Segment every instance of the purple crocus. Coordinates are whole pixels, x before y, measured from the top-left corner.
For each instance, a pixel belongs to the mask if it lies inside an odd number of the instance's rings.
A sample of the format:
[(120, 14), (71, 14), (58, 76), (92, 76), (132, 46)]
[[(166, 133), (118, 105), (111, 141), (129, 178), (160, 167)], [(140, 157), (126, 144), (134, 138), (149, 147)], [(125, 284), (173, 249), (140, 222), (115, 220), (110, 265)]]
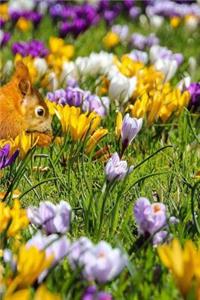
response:
[(44, 201), (46, 202), (41, 202), (39, 208), (33, 207), (29, 207), (27, 210), (27, 214), (30, 221), (34, 225), (42, 227), (42, 228), (47, 234), (56, 233), (64, 233), (68, 230), (69, 230), (71, 219), (71, 207), (67, 202), (63, 201), (56, 205), (48, 201)]
[(188, 107), (188, 109), (195, 111), (196, 111), (200, 110), (200, 82), (196, 82), (198, 83), (191, 83), (188, 88), (187, 90), (188, 90), (191, 96), (190, 101)]
[(126, 161), (124, 160), (120, 160), (120, 158), (117, 152), (112, 155), (112, 156), (108, 161), (105, 167), (105, 171), (106, 177), (109, 182), (114, 182), (112, 181), (118, 180), (119, 181), (124, 179), (126, 175), (128, 175), (133, 170), (133, 166), (129, 167), (128, 166)]
[(15, 154), (10, 155), (10, 144), (6, 144), (3, 148), (0, 149), (0, 169), (2, 169), (6, 167), (11, 165), (13, 162), (14, 164), (14, 162), (17, 157), (19, 153), (19, 150), (17, 150), (13, 153)]
[(84, 255), (84, 253), (90, 250), (93, 246), (92, 242), (86, 237), (80, 237), (80, 238), (71, 244), (70, 250), (68, 255), (68, 259), (72, 268), (74, 269), (80, 264), (79, 260), (82, 255)]
[(164, 204), (159, 202), (151, 204), (149, 200), (147, 198), (141, 197), (136, 201), (136, 202), (134, 206), (134, 214), (138, 229), (138, 232), (142, 235), (152, 235), (159, 231), (161, 228), (167, 224), (167, 221), (166, 208)]
[(123, 151), (124, 151), (136, 136), (142, 128), (143, 120), (142, 118), (139, 119), (130, 117), (129, 113), (128, 115), (127, 113), (124, 118), (122, 123), (122, 127), (121, 134)]
[(92, 286), (88, 287), (84, 293), (83, 298), (82, 296), (82, 300), (112, 300), (112, 295), (106, 292), (98, 291), (97, 290), (96, 286)]
[(84, 92), (84, 91), (79, 88), (75, 87), (77, 88), (67, 87), (66, 92), (66, 100), (67, 104), (71, 106), (75, 106), (77, 107), (81, 106), (83, 102)]
[(2, 47), (6, 45), (10, 39), (11, 38), (11, 34), (9, 32), (5, 32), (1, 30), (0, 31), (0, 47)]
[(100, 241), (97, 245), (92, 244), (87, 238), (81, 238), (84, 239), (84, 243), (81, 244), (80, 241), (74, 243), (74, 245), (72, 244), (69, 252), (68, 259), (73, 269), (77, 267), (82, 268), (82, 272), (85, 279), (92, 281), (96, 280), (99, 283), (104, 283), (112, 280), (122, 271), (125, 266), (127, 262), (127, 257), (122, 253), (120, 249), (116, 248), (113, 249), (110, 244), (104, 241)]
[(108, 114), (110, 103), (110, 101), (108, 97), (102, 97), (101, 99), (96, 95), (92, 95), (89, 91), (87, 95), (85, 92), (85, 96), (82, 107), (83, 111), (91, 112), (94, 111), (99, 115), (102, 117), (104, 117)]
[(43, 57), (47, 56), (49, 51), (48, 50), (45, 46), (44, 43), (38, 40), (30, 40), (32, 41), (24, 42), (17, 42), (13, 43), (12, 47), (12, 51), (15, 56), (18, 53), (22, 55), (23, 57), (27, 56), (38, 57)]
[(143, 50), (146, 46), (146, 37), (141, 34), (137, 33), (136, 33), (132, 34), (132, 35), (130, 39), (132, 46), (140, 50)]
[(134, 20), (135, 19), (140, 15), (141, 11), (142, 10), (138, 7), (132, 7), (129, 12), (129, 14), (130, 18)]

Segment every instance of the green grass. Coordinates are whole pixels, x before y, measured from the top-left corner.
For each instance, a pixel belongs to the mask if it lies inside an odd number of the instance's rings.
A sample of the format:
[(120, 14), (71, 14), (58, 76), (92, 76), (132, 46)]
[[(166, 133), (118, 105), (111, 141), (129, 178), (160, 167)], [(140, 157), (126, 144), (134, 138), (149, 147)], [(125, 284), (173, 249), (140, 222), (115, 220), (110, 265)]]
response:
[[(192, 190), (198, 180), (193, 177), (200, 169), (199, 147), (197, 136), (200, 131), (199, 115), (191, 114), (185, 110), (180, 117), (166, 124), (154, 124), (149, 128), (146, 123), (137, 137), (127, 151), (124, 158), (128, 160), (130, 165), (138, 166), (125, 182), (119, 182), (112, 191), (107, 194), (106, 203), (100, 235), (98, 235), (99, 206), (103, 198), (101, 192), (104, 182), (104, 163), (97, 161), (93, 161), (81, 151), (74, 155), (77, 146), (69, 142), (65, 145), (64, 154), (58, 160), (59, 146), (51, 145), (49, 149), (38, 149), (28, 157), (27, 162), (20, 162), (10, 170), (6, 170), (0, 184), (1, 191), (6, 191), (11, 182), (16, 179), (17, 168), (23, 163), (23, 173), (12, 189), (17, 188), (22, 192), (21, 201), (23, 206), (37, 205), (42, 201), (47, 200), (57, 203), (61, 200), (69, 201), (73, 209), (73, 219), (69, 237), (75, 239), (83, 235), (89, 237), (95, 242), (104, 239), (113, 245), (121, 248), (129, 255), (129, 265), (116, 280), (106, 285), (105, 290), (110, 291), (116, 300), (156, 299), (165, 300), (179, 300), (180, 296), (170, 275), (161, 264), (156, 249), (152, 247), (151, 241), (139, 247), (133, 213), (133, 204), (140, 195), (146, 197), (153, 201), (160, 201), (166, 204), (169, 215), (175, 215), (180, 221), (179, 225), (170, 227), (170, 232), (182, 242), (190, 238), (199, 245), (199, 234), (192, 214), (191, 205), (194, 200), (194, 208), (196, 212), (198, 222), (200, 222), (199, 201), (200, 184), (196, 189), (192, 200)], [(198, 67), (194, 75), (193, 79), (198, 81), (200, 72), (198, 55), (199, 51), (200, 32), (196, 32), (191, 35), (182, 28), (173, 30), (166, 25), (157, 32), (163, 46), (167, 46), (174, 51), (179, 51), (183, 53), (186, 61), (180, 70), (176, 78), (176, 82), (182, 77), (187, 68), (187, 61), (190, 56), (197, 57)], [(79, 299), (83, 284), (76, 279), (71, 286), (69, 280), (73, 280), (68, 265), (64, 264), (54, 270), (48, 283), (55, 291), (64, 292), (66, 299)], [(100, 51), (102, 47), (102, 38), (105, 34), (107, 29), (102, 22), (97, 28), (92, 28), (74, 41), (70, 38), (65, 38), (66, 42), (73, 42), (76, 50), (76, 57), (87, 55), (93, 51)], [(114, 125), (115, 107), (112, 105), (110, 114), (104, 122), (110, 133), (99, 145), (99, 149), (105, 145), (109, 145), (111, 153), (115, 152), (118, 146), (114, 134)], [(48, 42), (49, 35), (56, 34), (56, 30), (46, 17), (42, 22), (41, 27), (34, 37)], [(151, 32), (151, 28), (142, 28), (137, 24), (128, 23), (133, 32), (141, 32), (147, 34)], [(23, 35), (15, 30), (12, 41), (31, 39), (29, 33)], [(8, 45), (2, 52), (3, 61), (13, 58)], [(42, 173), (33, 171), (33, 166), (43, 166), (48, 167), (48, 172)], [(126, 47), (120, 46), (115, 49), (115, 53), (120, 55), (127, 52)], [(126, 19), (120, 18), (119, 23), (126, 23)], [(194, 142), (196, 147), (188, 147)], [(88, 214), (90, 200), (92, 204)]]

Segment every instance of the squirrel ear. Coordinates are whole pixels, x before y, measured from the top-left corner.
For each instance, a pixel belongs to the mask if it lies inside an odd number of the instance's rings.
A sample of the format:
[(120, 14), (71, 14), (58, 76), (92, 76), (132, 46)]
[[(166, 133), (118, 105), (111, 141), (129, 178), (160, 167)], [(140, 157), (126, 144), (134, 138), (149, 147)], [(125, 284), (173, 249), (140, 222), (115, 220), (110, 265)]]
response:
[(22, 61), (18, 61), (18, 63), (17, 61), (15, 66), (16, 70), (16, 75), (19, 77), (23, 77), (21, 78), (29, 76), (29, 72), (27, 67)]
[(31, 88), (31, 82), (27, 79), (21, 79), (18, 84), (19, 89), (22, 95), (24, 96), (28, 94), (30, 94)]
[(18, 61), (15, 66), (16, 70), (13, 76), (13, 78), (19, 82), (23, 79), (24, 80), (28, 80), (30, 83), (31, 85), (31, 79), (28, 68), (22, 61)]

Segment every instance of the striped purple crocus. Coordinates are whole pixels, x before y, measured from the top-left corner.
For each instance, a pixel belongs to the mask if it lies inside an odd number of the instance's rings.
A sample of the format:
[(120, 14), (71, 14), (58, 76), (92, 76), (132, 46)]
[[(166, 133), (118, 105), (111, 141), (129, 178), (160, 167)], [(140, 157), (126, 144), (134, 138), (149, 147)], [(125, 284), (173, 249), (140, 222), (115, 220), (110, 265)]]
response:
[(10, 144), (6, 144), (3, 148), (0, 149), (0, 169), (2, 169), (6, 167), (11, 165), (13, 162), (14, 164), (14, 162), (17, 157), (19, 153), (19, 150), (17, 150), (13, 153), (15, 154), (10, 155)]

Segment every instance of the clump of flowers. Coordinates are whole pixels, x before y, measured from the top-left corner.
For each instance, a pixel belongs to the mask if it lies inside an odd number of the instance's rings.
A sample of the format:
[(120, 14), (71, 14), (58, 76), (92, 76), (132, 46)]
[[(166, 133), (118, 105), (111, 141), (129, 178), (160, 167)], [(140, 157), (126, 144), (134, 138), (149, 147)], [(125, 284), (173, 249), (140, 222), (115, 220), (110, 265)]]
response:
[(12, 47), (12, 51), (14, 55), (19, 54), (23, 57), (30, 56), (33, 58), (37, 57), (41, 57), (42, 58), (47, 56), (49, 52), (49, 51), (45, 46), (43, 42), (39, 40), (30, 40), (32, 41), (24, 42), (17, 42), (13, 43)]
[(88, 113), (81, 113), (81, 109), (73, 106), (66, 105), (63, 107), (50, 102), (49, 106), (52, 113), (57, 115), (61, 123), (63, 132), (65, 134), (69, 132), (71, 137), (73, 141), (77, 142), (78, 141), (84, 141), (87, 137), (86, 147), (85, 149), (86, 153), (90, 153), (97, 144), (101, 138), (103, 138), (108, 132), (108, 130), (103, 128), (102, 127), (98, 128), (100, 124), (101, 120), (100, 116), (94, 112)]
[(61, 89), (59, 89), (53, 92), (49, 92), (47, 95), (47, 99), (57, 104), (59, 104), (63, 106), (68, 105), (70, 106), (81, 107), (84, 112), (90, 112), (94, 111), (95, 112), (99, 115), (103, 117), (107, 115), (108, 114), (110, 102), (108, 97), (104, 97), (100, 98), (96, 95), (92, 94), (91, 93), (90, 91), (86, 91), (78, 87), (70, 87), (70, 86), (65, 89), (67, 90)]
[[(153, 238), (153, 244), (156, 245), (162, 243), (167, 238), (168, 234), (167, 225), (170, 220), (170, 218), (168, 222), (168, 218), (166, 210), (166, 206), (162, 203), (157, 202), (152, 204), (150, 202), (147, 198), (139, 197), (141, 198), (138, 198), (134, 206), (134, 215), (138, 230), (138, 233), (146, 237), (152, 236)], [(179, 221), (177, 219), (173, 217), (171, 220), (171, 222), (175, 223)]]
[(193, 285), (194, 281), (196, 283), (195, 287), (196, 291), (196, 295), (195, 299), (199, 300), (199, 294), (198, 289), (199, 291), (200, 277), (200, 251), (195, 245), (192, 241), (187, 240), (182, 248), (180, 243), (176, 238), (169, 244), (163, 245), (158, 247), (158, 253), (162, 262), (171, 272), (178, 288), (184, 299), (188, 294)]
[[(190, 96), (188, 91), (181, 92), (178, 88), (173, 88), (169, 82), (163, 83), (159, 82), (154, 79), (150, 79), (150, 85), (148, 85), (148, 78), (145, 76), (139, 78), (138, 83), (138, 87), (136, 91), (137, 98), (135, 102), (129, 106), (131, 113), (131, 115), (138, 118), (146, 116), (148, 124), (151, 124), (159, 119), (163, 122), (165, 122), (174, 114), (178, 115), (182, 110), (183, 108), (187, 106), (189, 102)], [(149, 72), (149, 78), (153, 76)], [(146, 84), (146, 90), (143, 89)], [(151, 84), (154, 85), (152, 88)]]
[[(13, 139), (5, 140), (0, 140), (0, 147), (2, 147), (0, 157), (0, 161), (1, 161), (0, 165), (2, 168), (14, 162), (17, 156), (19, 155), (19, 156), (22, 160), (32, 148), (37, 145), (41, 147), (43, 147), (47, 146), (50, 142), (51, 138), (42, 134), (37, 133), (29, 134), (22, 132), (21, 134), (17, 136), (13, 141)], [(6, 159), (7, 156), (7, 161)]]
[(57, 72), (59, 72), (64, 62), (70, 60), (74, 55), (74, 46), (69, 44), (65, 44), (64, 40), (60, 38), (54, 37), (50, 37), (49, 42), (50, 53), (49, 54), (47, 58), (47, 63), (48, 61), (49, 66), (53, 67), (53, 69)]

